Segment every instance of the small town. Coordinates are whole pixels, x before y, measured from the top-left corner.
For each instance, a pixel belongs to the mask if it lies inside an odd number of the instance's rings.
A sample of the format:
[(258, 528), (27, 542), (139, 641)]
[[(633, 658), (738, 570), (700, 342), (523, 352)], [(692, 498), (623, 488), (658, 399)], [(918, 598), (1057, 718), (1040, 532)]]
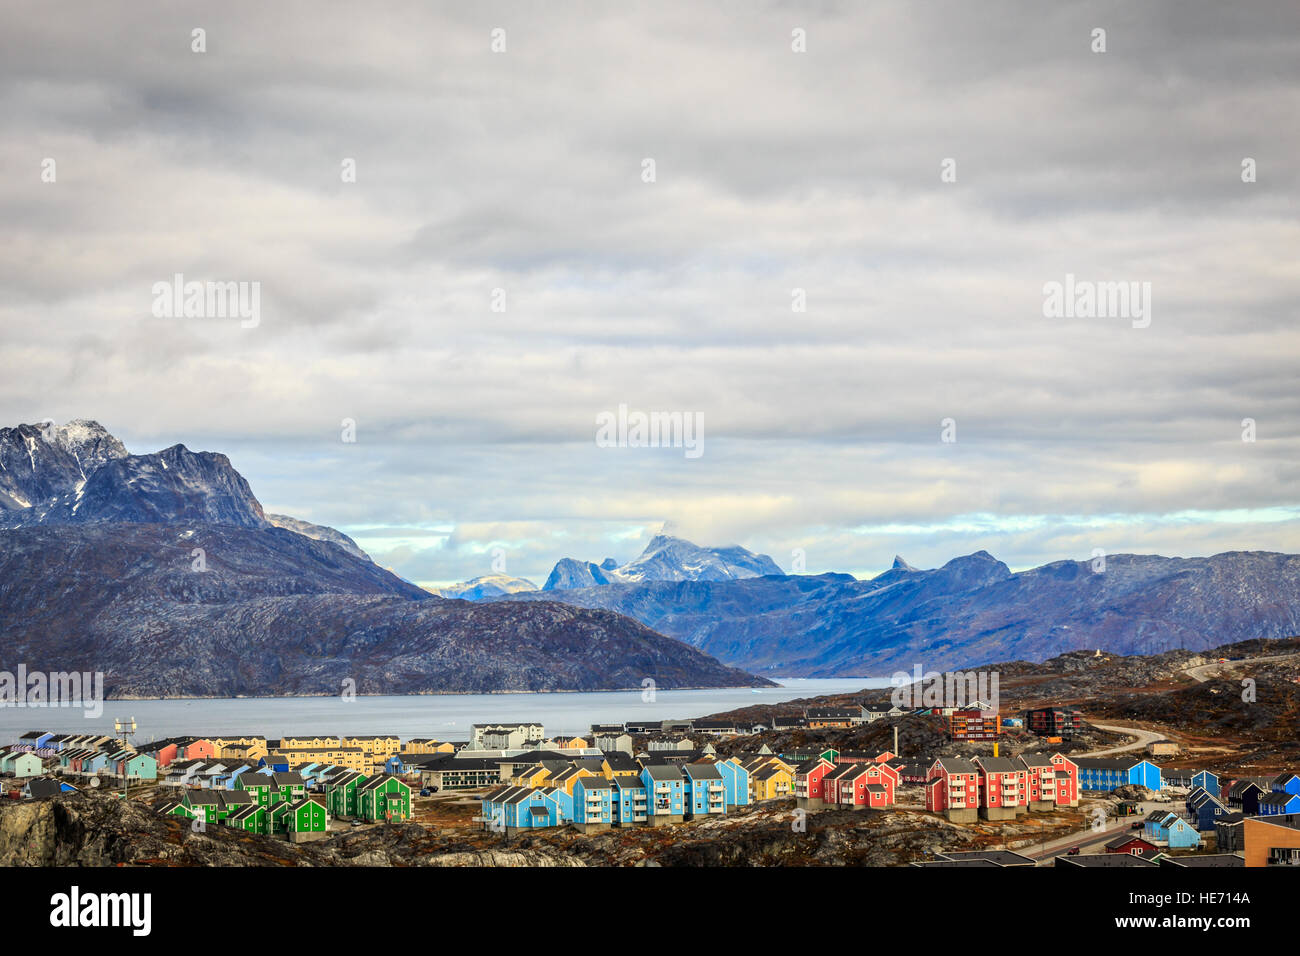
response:
[[(755, 813), (782, 818), (798, 834), (824, 813), (860, 812), (859, 820), (896, 814), (943, 827), (952, 844), (896, 860), (912, 866), (1265, 867), (1300, 865), (1300, 773), (1240, 777), (1175, 765), (1176, 743), (1151, 738), (1140, 751), (1089, 756), (1072, 752), (1089, 725), (1075, 707), (1036, 707), (1005, 717), (979, 705), (904, 709), (865, 705), (810, 707), (759, 723), (711, 719), (593, 724), (586, 736), (548, 735), (540, 722), (473, 724), (468, 741), (381, 735), (304, 734), (273, 739), (250, 734), (175, 737), (131, 745), (124, 738), (31, 731), (0, 752), (0, 772), (8, 799), (37, 801), (78, 791), (119, 792), (199, 834), (222, 827), (296, 844), (313, 843), (362, 828), (400, 824), (460, 828), (509, 846), (524, 837), (564, 833), (579, 841), (612, 831), (660, 827), (669, 840), (689, 840), (710, 822)], [(773, 747), (766, 742), (812, 731), (855, 732), (878, 724), (892, 729), (895, 749), (853, 750), (822, 746)], [(930, 759), (900, 755), (899, 728), (937, 730), (945, 752)]]

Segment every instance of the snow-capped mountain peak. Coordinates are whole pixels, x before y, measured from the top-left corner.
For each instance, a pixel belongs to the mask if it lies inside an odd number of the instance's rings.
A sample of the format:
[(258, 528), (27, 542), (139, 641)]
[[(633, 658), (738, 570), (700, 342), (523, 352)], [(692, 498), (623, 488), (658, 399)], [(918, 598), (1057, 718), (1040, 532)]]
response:
[(654, 536), (640, 556), (619, 567), (610, 558), (599, 565), (566, 557), (557, 563), (543, 588), (547, 590), (572, 589), (614, 583), (637, 583), (649, 581), (720, 581), (785, 574), (769, 556), (753, 553), (738, 545), (719, 548), (705, 548), (678, 537), (662, 533)]

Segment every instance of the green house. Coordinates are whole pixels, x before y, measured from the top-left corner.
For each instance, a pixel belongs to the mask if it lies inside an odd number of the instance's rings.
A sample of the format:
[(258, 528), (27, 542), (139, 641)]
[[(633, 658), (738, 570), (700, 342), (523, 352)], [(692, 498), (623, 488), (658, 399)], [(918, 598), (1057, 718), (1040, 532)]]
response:
[(360, 785), (357, 789), (358, 814), (363, 818), (372, 822), (383, 821), (401, 821), (410, 819), (411, 805), (411, 788), (395, 776), (383, 774), (374, 777)]
[(192, 818), (201, 818), (206, 824), (217, 824), (223, 817), (223, 802), (220, 793), (210, 790), (192, 790), (185, 792), (183, 798), (184, 804), (191, 812)]
[(357, 803), (357, 788), (368, 779), (367, 775), (354, 771), (348, 771), (330, 782), (327, 791), (328, 808), (331, 814), (337, 817), (354, 817), (358, 814)]
[(281, 806), (283, 829), (288, 832), (325, 832), (328, 828), (328, 814), (325, 806), (317, 797), (300, 799), (296, 804)]
[(271, 805), (273, 791), (279, 793), (278, 788), (274, 788), (273, 782), (270, 775), (249, 772), (242, 774), (236, 780), (235, 787), (253, 794), (259, 806), (269, 810)]
[(231, 813), (226, 819), (225, 824), (252, 833), (268, 835), (269, 831), (267, 828), (268, 811), (258, 804), (249, 804)]
[(158, 807), (159, 811), (164, 815), (171, 815), (180, 817), (187, 820), (191, 820), (196, 819), (198, 815), (196, 811), (192, 809), (183, 802), (176, 800), (168, 800)]
[(300, 773), (292, 771), (287, 772), (277, 772), (271, 775), (272, 797), (272, 802), (293, 804), (306, 797), (306, 782)]

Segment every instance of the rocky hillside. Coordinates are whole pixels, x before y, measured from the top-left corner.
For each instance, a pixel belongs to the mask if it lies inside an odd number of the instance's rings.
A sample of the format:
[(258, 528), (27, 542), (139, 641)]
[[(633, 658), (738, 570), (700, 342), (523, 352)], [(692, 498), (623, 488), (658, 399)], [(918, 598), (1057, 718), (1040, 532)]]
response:
[[(552, 591), (546, 596), (580, 606), (616, 610), (750, 672), (805, 677), (888, 676), (896, 670), (958, 668), (1017, 658), (1038, 662), (1070, 650), (1103, 647), (1120, 654), (1150, 654), (1181, 647), (1194, 652), (1232, 641), (1282, 637), (1300, 631), (1300, 556), (1262, 552), (1231, 552), (1204, 558), (1179, 559), (1139, 555), (1108, 555), (1104, 571), (1095, 574), (1089, 562), (1061, 561), (1015, 574), (987, 552), (976, 552), (932, 570), (916, 571), (899, 558), (891, 570), (867, 582), (838, 574), (752, 578), (732, 581), (661, 581)], [(536, 600), (537, 594), (521, 593), (508, 600)]]

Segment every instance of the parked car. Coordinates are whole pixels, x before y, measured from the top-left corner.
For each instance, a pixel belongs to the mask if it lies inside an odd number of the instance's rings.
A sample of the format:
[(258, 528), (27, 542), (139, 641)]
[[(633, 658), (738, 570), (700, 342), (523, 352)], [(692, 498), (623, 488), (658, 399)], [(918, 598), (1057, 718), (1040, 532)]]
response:
[(431, 795), (432, 791), (428, 787), (423, 788), (419, 791), (419, 795), (423, 797), (427, 797)]
[(351, 827), (360, 827), (365, 825), (365, 821), (359, 819), (355, 819), (351, 821)]
[(1068, 851), (1067, 855), (1072, 856), (1079, 855), (1082, 849), (1078, 846), (1072, 846)]

